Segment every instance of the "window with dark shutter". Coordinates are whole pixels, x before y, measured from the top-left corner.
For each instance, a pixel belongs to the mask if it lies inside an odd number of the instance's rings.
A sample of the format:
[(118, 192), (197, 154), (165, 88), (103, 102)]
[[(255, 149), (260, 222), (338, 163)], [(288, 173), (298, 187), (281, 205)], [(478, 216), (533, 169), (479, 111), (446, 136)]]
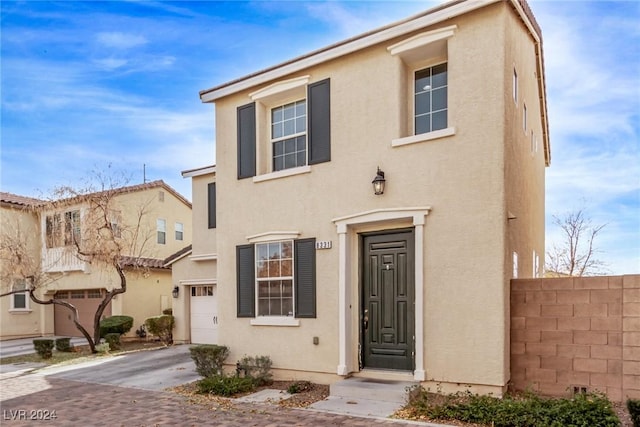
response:
[(237, 144), (238, 156), (237, 173), (238, 179), (256, 176), (256, 108), (255, 103), (251, 103), (237, 108)]
[(216, 228), (216, 183), (209, 183), (208, 186), (208, 229)]
[(330, 142), (331, 138), (330, 131), (330, 79), (325, 79), (308, 86), (308, 125), (309, 165), (319, 163), (331, 161), (331, 149)]
[(295, 277), (294, 281), (295, 291), (295, 316), (299, 318), (316, 318), (316, 264), (315, 260), (316, 256), (315, 242), (315, 238), (309, 239), (301, 239), (295, 241), (295, 252), (294, 256), (295, 268)]
[(255, 317), (255, 274), (254, 245), (244, 245), (236, 247), (237, 275), (237, 317)]

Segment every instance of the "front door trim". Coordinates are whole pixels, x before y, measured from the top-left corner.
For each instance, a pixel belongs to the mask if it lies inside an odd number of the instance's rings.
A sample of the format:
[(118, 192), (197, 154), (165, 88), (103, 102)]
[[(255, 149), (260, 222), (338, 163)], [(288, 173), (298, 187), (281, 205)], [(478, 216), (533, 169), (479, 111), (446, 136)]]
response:
[(425, 220), (431, 209), (430, 207), (414, 207), (412, 208), (398, 208), (378, 209), (336, 218), (331, 221), (336, 225), (338, 235), (339, 263), (338, 297), (339, 301), (339, 363), (337, 367), (337, 374), (343, 376), (358, 370), (357, 359), (354, 364), (354, 353), (357, 357), (357, 349), (358, 337), (352, 339), (354, 323), (358, 321), (358, 302), (352, 303), (351, 298), (353, 292), (358, 286), (358, 278), (357, 271), (353, 273), (353, 256), (357, 262), (358, 240), (357, 232), (383, 230), (398, 227), (413, 226), (415, 231), (415, 277), (415, 367), (413, 375), (415, 381), (425, 381), (424, 356), (424, 233)]

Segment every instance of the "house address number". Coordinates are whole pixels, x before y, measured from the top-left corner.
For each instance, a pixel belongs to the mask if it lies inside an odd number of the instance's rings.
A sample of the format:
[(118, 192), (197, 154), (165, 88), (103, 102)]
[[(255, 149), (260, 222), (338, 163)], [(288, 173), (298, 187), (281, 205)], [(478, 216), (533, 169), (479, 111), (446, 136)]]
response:
[(332, 247), (332, 241), (316, 241), (316, 248), (317, 250), (326, 249), (331, 249)]

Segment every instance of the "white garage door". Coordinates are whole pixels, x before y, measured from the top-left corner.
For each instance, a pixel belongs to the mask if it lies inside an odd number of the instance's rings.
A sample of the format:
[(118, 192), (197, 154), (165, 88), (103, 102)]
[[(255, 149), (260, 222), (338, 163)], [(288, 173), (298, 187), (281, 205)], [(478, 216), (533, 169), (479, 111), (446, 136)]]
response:
[(191, 318), (191, 343), (204, 344), (218, 344), (218, 325), (217, 308), (216, 287), (212, 285), (199, 285), (191, 287), (191, 300), (190, 304)]

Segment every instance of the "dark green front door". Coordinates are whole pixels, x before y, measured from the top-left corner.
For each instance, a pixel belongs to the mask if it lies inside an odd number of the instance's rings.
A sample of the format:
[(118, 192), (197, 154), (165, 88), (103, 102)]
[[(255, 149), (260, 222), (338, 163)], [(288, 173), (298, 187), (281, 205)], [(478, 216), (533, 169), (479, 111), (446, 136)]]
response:
[(414, 340), (414, 237), (412, 229), (385, 233), (368, 234), (362, 235), (362, 302), (361, 311), (362, 351), (362, 363), (364, 368), (407, 370), (414, 370), (413, 354)]

